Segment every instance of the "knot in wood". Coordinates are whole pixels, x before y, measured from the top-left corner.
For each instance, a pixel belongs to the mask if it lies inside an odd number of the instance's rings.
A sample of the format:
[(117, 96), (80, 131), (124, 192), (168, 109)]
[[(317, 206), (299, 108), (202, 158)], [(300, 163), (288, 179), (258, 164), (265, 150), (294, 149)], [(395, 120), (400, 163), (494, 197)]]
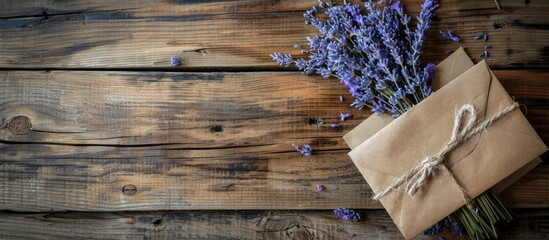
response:
[(18, 116), (14, 118), (8, 123), (8, 130), (12, 133), (16, 135), (24, 135), (29, 133), (32, 127), (32, 125), (28, 117), (22, 116)]
[(136, 186), (129, 184), (130, 185), (125, 185), (122, 189), (123, 194), (128, 195), (132, 195), (136, 193), (137, 191), (137, 190)]

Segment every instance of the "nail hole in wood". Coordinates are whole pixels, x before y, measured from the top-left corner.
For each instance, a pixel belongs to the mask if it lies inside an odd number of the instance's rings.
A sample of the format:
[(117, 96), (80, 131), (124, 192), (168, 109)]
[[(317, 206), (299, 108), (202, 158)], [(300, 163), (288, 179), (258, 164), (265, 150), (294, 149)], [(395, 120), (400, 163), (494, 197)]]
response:
[(223, 132), (224, 131), (224, 127), (221, 125), (214, 125), (210, 127), (210, 131), (213, 133), (219, 132)]
[(8, 130), (12, 133), (16, 135), (25, 135), (29, 133), (32, 127), (32, 125), (28, 117), (22, 116), (18, 116), (14, 118), (8, 123)]
[(162, 223), (162, 219), (161, 220), (160, 218), (156, 220), (152, 223), (157, 226), (161, 224)]
[(323, 124), (324, 122), (324, 120), (322, 118), (318, 117), (311, 117), (307, 118), (306, 122), (310, 125), (317, 124)]
[(130, 185), (125, 185), (122, 189), (123, 194), (128, 195), (132, 195), (136, 193), (137, 191), (137, 190), (136, 186), (129, 184)]
[(208, 50), (204, 49), (198, 49), (194, 51), (202, 55), (206, 55), (208, 52)]

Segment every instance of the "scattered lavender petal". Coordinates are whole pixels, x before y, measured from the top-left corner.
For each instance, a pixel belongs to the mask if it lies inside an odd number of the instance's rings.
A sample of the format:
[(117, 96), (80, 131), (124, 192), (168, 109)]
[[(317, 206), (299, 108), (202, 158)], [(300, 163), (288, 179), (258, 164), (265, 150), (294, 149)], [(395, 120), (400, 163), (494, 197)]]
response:
[(488, 37), (489, 36), (485, 33), (484, 35), (483, 33), (483, 41), (487, 41)]
[(486, 46), (483, 48), (488, 49), (492, 48), (492, 45), (484, 45)]
[(460, 40), (460, 38), (454, 35), (451, 30), (447, 30), (449, 31), (439, 31), (439, 32), (442, 36), (444, 38), (455, 42), (459, 42)]
[(301, 46), (299, 44), (295, 44), (293, 47), (296, 49), (301, 49)]
[(483, 51), (480, 55), (480, 57), (487, 58), (489, 57), (489, 55), (488, 51)]
[(339, 128), (342, 126), (338, 123), (335, 123), (330, 126), (333, 128)]
[(345, 113), (347, 114), (342, 113), (340, 114), (341, 120), (342, 122), (349, 118), (351, 118), (353, 115), (350, 113)]
[(444, 237), (440, 236), (439, 235), (438, 240), (446, 240)]
[(304, 144), (302, 148), (295, 144), (291, 144), (294, 146), (295, 150), (299, 152), (305, 156), (311, 156), (312, 154), (312, 149), (309, 144)]
[(178, 57), (174, 56), (172, 58), (171, 56), (170, 64), (171, 62), (171, 66), (178, 66), (182, 64), (181, 60)]
[(481, 35), (476, 35), (475, 37), (474, 35), (474, 40), (479, 40), (483, 38), (483, 36)]
[(356, 212), (353, 210), (348, 209), (344, 208), (338, 208), (333, 211), (337, 216), (338, 216), (344, 220), (353, 222), (357, 222), (360, 218), (360, 215)]
[(339, 97), (340, 102), (343, 102), (344, 100), (344, 98), (341, 94)]
[(324, 185), (319, 184), (318, 186), (317, 184), (317, 190), (320, 191), (324, 191), (325, 189)]

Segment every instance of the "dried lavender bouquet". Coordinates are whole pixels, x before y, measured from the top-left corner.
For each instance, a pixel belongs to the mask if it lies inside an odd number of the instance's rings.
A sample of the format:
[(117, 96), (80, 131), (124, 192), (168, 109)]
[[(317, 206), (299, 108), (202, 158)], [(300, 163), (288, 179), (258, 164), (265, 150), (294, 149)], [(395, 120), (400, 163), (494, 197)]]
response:
[[(355, 100), (351, 105), (359, 109), (370, 107), (375, 114), (389, 113), (396, 118), (427, 97), (432, 93), (430, 85), (435, 73), (435, 65), (431, 63), (422, 68), (420, 61), (423, 43), (435, 10), (439, 6), (436, 0), (427, 0), (422, 4), (422, 9), (415, 22), (415, 29), (410, 29), (411, 17), (405, 13), (401, 2), (385, 1), (381, 4), (375, 4), (370, 0), (364, 5), (369, 13), (364, 13), (359, 5), (345, 2), (340, 6), (333, 2), (319, 1), (318, 7), (314, 7), (304, 14), (305, 22), (317, 28), (321, 34), (313, 37), (307, 37), (309, 49), (302, 49), (302, 52), (310, 54), (308, 59), (299, 58), (295, 59), (289, 54), (283, 54), (276, 52), (271, 55), (279, 65), (287, 67), (293, 64), (305, 74), (318, 74), (326, 78), (335, 77), (348, 87)], [(427, 230), (426, 234), (435, 234), (450, 223), (461, 236), (464, 227), (470, 237), (474, 239), (497, 238), (499, 233), (498, 224), (510, 222), (512, 217), (508, 209), (496, 195), (488, 191), (476, 198), (472, 203), (473, 208), (464, 206), (440, 223)], [(315, 16), (322, 11), (328, 16), (324, 21)]]

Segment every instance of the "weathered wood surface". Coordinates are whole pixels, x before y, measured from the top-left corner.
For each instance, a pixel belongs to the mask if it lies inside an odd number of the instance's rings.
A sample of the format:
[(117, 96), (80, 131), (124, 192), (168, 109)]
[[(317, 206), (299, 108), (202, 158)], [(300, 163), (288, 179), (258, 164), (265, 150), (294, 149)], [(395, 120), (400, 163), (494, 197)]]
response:
[[(361, 208), (380, 208), (379, 204), (370, 201), (371, 191), (346, 154), (349, 150), (340, 137), (371, 113), (353, 109), (338, 100), (341, 93), (351, 99), (338, 81), (300, 75), (292, 72), (203, 73), (70, 71), (0, 71), (0, 118), (4, 128), (0, 132), (0, 209), (19, 211), (79, 210), (88, 211), (137, 210), (206, 209), (332, 209), (338, 207)], [(528, 118), (545, 142), (549, 142), (549, 109), (547, 105), (549, 97), (548, 71), (504, 71), (495, 72), (511, 95), (528, 105)], [(512, 207), (549, 207), (549, 165), (542, 164), (503, 194)], [(16, 135), (18, 129), (10, 128), (10, 124), (16, 116), (26, 116), (33, 126), (28, 134)], [(295, 152), (290, 143), (310, 143), (315, 151), (312, 157), (304, 157)], [(342, 132), (331, 128), (330, 124), (338, 121), (340, 112), (348, 110), (356, 115), (344, 123)], [(309, 117), (322, 117), (326, 123), (319, 125), (306, 123)], [(327, 191), (317, 192), (316, 184), (325, 184)]]
[[(296, 42), (305, 46), (305, 36), (316, 34), (315, 28), (303, 25), (302, 13), (314, 5), (317, 0), (285, 0), (275, 1), (259, 0), (211, 1), (207, 0), (187, 1), (162, 1), (132, 0), (116, 1), (116, 5), (110, 0), (93, 0), (73, 2), (55, 1), (25, 1), (0, 1), (0, 53), (0, 68), (168, 68), (172, 56), (182, 57), (184, 64), (177, 69), (217, 68), (256, 69), (276, 68), (268, 54), (276, 50), (299, 55), (299, 50), (291, 48)], [(467, 46), (471, 56), (478, 56), (486, 44), (491, 44), (489, 63), (496, 68), (548, 67), (549, 54), (549, 27), (546, 16), (549, 9), (549, 1), (505, 1), (501, 3), (503, 9), (498, 11), (492, 0), (474, 1), (443, 1), (425, 46), (425, 60), (438, 62), (446, 56), (448, 50), (454, 50), (460, 46)], [(438, 31), (450, 29), (463, 39), (461, 43), (452, 43), (439, 37)], [(422, 0), (403, 1), (412, 14), (417, 16)], [(473, 40), (474, 36), (485, 32), (489, 34), (489, 42)]]
[[(356, 223), (345, 222), (329, 211), (185, 211), (133, 213), (93, 213), (81, 212), (28, 214), (30, 213), (0, 213), (0, 238), (5, 239), (122, 239), (385, 239), (402, 239), (400, 233), (385, 211), (381, 210), (358, 211), (365, 217)], [(549, 238), (549, 213), (545, 211), (528, 211), (517, 211), (517, 221), (507, 228), (501, 239), (511, 239), (524, 240), (545, 239)], [(416, 239), (435, 239), (439, 236), (444, 236), (447, 240), (458, 239), (467, 239), (452, 232), (431, 236), (420, 236)]]

